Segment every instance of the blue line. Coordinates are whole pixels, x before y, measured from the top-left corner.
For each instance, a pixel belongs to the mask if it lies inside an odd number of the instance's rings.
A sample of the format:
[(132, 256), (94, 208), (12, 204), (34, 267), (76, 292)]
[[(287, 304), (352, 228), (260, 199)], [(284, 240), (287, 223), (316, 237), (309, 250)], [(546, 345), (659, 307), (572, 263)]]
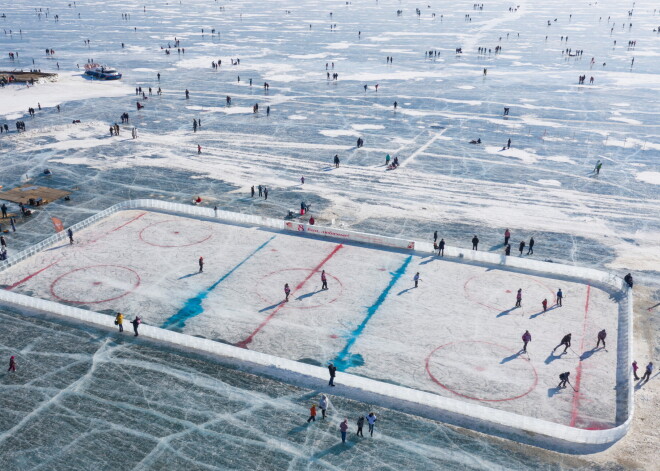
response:
[(367, 310), (367, 315), (359, 326), (348, 335), (348, 340), (345, 346), (339, 353), (333, 362), (336, 367), (339, 371), (344, 371), (349, 368), (364, 365), (364, 360), (360, 354), (351, 354), (350, 351), (357, 339), (363, 332), (367, 324), (371, 318), (379, 309), (388, 296), (390, 291), (405, 272), (413, 256), (408, 256), (400, 267), (396, 271), (391, 273), (392, 277), (387, 287), (381, 293), (375, 302)]
[(194, 297), (187, 300), (182, 308), (175, 314), (170, 317), (162, 324), (161, 328), (169, 328), (173, 326), (179, 329), (184, 329), (187, 320), (203, 313), (202, 301), (222, 282), (226, 279), (235, 271), (273, 240), (277, 236), (273, 236), (257, 248), (239, 263), (208, 288), (202, 291)]

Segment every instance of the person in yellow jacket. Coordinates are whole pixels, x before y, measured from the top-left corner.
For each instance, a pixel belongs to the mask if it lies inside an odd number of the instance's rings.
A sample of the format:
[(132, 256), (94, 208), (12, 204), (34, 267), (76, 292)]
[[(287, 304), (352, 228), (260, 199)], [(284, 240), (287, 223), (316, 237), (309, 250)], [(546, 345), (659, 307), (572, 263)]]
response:
[(122, 313), (118, 312), (115, 319), (115, 326), (116, 324), (119, 328), (119, 332), (123, 332), (123, 321), (124, 317)]

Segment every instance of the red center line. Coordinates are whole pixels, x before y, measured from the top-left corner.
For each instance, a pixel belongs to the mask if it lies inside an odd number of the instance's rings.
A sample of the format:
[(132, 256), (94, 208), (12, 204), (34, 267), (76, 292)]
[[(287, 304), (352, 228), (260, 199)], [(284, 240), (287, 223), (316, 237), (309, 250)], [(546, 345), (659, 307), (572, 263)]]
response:
[[(281, 309), (286, 306), (287, 302), (283, 301), (273, 310), (247, 338), (237, 343), (236, 346), (242, 348), (246, 348), (252, 341), (257, 333), (270, 322)], [(309, 273), (305, 279), (301, 282), (291, 291), (290, 296), (303, 287), (309, 279), (321, 269), (325, 263), (333, 257), (343, 246), (343, 244), (339, 244)]]
[(121, 225), (103, 234), (95, 240), (91, 240), (90, 243), (96, 243), (96, 242), (109, 234), (118, 230), (137, 220), (147, 214), (146, 212), (145, 212), (138, 215), (132, 219)]
[(7, 290), (11, 290), (22, 284), (26, 282), (35, 276), (49, 268), (54, 265), (58, 263), (61, 259), (59, 259), (54, 262), (53, 262), (45, 267), (29, 275), (23, 279), (5, 288)]
[[(576, 376), (574, 388), (575, 389), (572, 402), (571, 418), (570, 425), (571, 427), (575, 427), (577, 417), (580, 398), (580, 387), (582, 371), (582, 360), (581, 357), (576, 370)], [(584, 353), (584, 345), (587, 323), (587, 319), (589, 307), (590, 289), (590, 285), (587, 285), (587, 289), (584, 312), (583, 329), (582, 337), (579, 350), (581, 355)]]

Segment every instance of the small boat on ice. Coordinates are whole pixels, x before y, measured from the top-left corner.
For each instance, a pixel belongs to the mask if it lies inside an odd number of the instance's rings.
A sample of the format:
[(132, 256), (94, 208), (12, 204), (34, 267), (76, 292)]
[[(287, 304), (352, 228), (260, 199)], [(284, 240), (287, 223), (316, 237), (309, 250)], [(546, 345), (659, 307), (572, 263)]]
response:
[(85, 64), (85, 70), (84, 74), (89, 77), (100, 80), (117, 80), (122, 78), (122, 74), (113, 68), (93, 63)]

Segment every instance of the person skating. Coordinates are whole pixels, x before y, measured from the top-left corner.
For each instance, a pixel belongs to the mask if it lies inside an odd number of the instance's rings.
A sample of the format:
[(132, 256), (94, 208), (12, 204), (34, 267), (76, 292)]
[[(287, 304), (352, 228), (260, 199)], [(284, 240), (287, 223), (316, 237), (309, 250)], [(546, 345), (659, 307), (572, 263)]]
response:
[(477, 236), (478, 235), (474, 235), (474, 236), (472, 240), (472, 250), (478, 250), (478, 246), (479, 240)]
[(8, 372), (11, 371), (16, 372), (16, 364), (15, 357), (13, 356), (10, 357)]
[(138, 336), (138, 328), (139, 326), (142, 322), (141, 318), (138, 316), (136, 316), (134, 320), (131, 322), (133, 326), (134, 330), (134, 336)]
[(333, 363), (330, 363), (328, 367), (330, 378), (329, 382), (329, 386), (335, 386), (334, 381), (334, 380), (336, 373), (337, 368), (335, 367)]
[(510, 256), (511, 250), (511, 245), (509, 244), (507, 244), (505, 248), (505, 254), (506, 256)]
[(542, 306), (544, 314), (547, 310), (547, 303), (548, 303), (547, 299), (544, 299), (542, 302)]
[(301, 176), (301, 185), (304, 185), (305, 181), (305, 180), (304, 176)]
[(519, 249), (520, 255), (522, 255), (525, 247), (525, 242), (523, 241), (521, 241), (519, 245)]
[(531, 335), (527, 329), (524, 334), (522, 336), (522, 340), (524, 343), (522, 351), (526, 353), (527, 344), (530, 342), (531, 342), (532, 338)]
[(561, 289), (558, 289), (558, 291), (556, 295), (556, 305), (560, 306), (561, 308), (563, 299), (563, 294)]
[(285, 297), (285, 302), (288, 302), (289, 300), (289, 296), (291, 291), (289, 286), (288, 283), (285, 283), (284, 289)]
[(327, 396), (323, 393), (319, 402), (319, 407), (321, 410), (322, 415), (322, 419), (323, 421), (326, 417), (326, 412), (328, 405), (328, 401)]
[(632, 364), (632, 370), (634, 375), (634, 379), (637, 380), (641, 379), (638, 376), (637, 372), (639, 367), (638, 366), (636, 361), (633, 361)]
[(341, 435), (342, 443), (346, 442), (347, 431), (349, 426), (348, 425), (348, 420), (346, 417), (341, 423), (339, 427)]
[(516, 296), (516, 302), (515, 307), (521, 307), (522, 295), (522, 288), (518, 289)]
[(444, 239), (441, 239), (438, 245), (438, 255), (440, 256), (444, 256), (444, 253), (445, 243)]
[(376, 415), (372, 412), (371, 412), (364, 418), (367, 420), (370, 436), (373, 437), (374, 427), (377, 420), (377, 419)]
[(340, 160), (338, 156), (338, 154), (336, 154), (333, 159), (335, 166), (335, 168), (339, 168)]
[(122, 313), (118, 312), (115, 319), (115, 325), (117, 325), (119, 329), (119, 332), (123, 332), (123, 323), (124, 317)]
[(418, 283), (420, 280), (420, 275), (418, 271), (414, 276), (413, 280), (414, 282), (414, 287), (416, 288), (418, 287)]
[(598, 160), (595, 166), (594, 171), (597, 174), (595, 175), (599, 175), (600, 171), (602, 167), (602, 162), (599, 160)]
[(511, 234), (508, 228), (505, 230), (504, 237), (504, 244), (505, 246), (508, 245)]
[(204, 264), (204, 260), (202, 256), (201, 255), (198, 261), (199, 267), (199, 273), (202, 273), (203, 271)]
[(327, 279), (325, 272), (325, 270), (322, 270), (321, 276), (322, 286), (321, 290), (328, 290)]
[(631, 288), (633, 288), (633, 278), (630, 272), (624, 278), (624, 280), (628, 285)]
[(558, 388), (566, 388), (566, 383), (570, 382), (569, 381), (570, 372), (564, 372), (559, 375), (560, 382), (559, 383), (557, 387)]
[(653, 370), (653, 364), (654, 363), (650, 362), (646, 366), (644, 375), (642, 377), (640, 382), (648, 381), (649, 380)]
[(357, 431), (356, 435), (359, 436), (363, 437), (363, 427), (365, 419), (365, 417), (364, 416), (360, 416), (357, 420)]
[(571, 346), (571, 340), (572, 334), (568, 332), (561, 340), (560, 344), (556, 346), (553, 350), (553, 354), (558, 347), (564, 346), (565, 348), (563, 353), (567, 353), (568, 348)]
[(71, 246), (74, 242), (73, 236), (73, 232), (71, 228), (70, 227), (67, 231), (67, 232), (69, 239), (70, 244)]
[(598, 339), (597, 343), (596, 348), (599, 348), (600, 343), (602, 342), (603, 346), (603, 348), (606, 348), (605, 340), (607, 335), (606, 330), (604, 329), (600, 331), (599, 331), (597, 335), (597, 339)]
[(527, 255), (533, 255), (533, 249), (535, 242), (533, 237), (531, 237), (529, 242)]
[(316, 422), (316, 414), (317, 416), (316, 405), (314, 404), (313, 403), (310, 409), (310, 415), (307, 421), (307, 423), (308, 423), (312, 421)]
[(198, 154), (199, 154), (203, 153), (201, 152), (202, 148), (201, 145), (198, 144), (197, 146)]

